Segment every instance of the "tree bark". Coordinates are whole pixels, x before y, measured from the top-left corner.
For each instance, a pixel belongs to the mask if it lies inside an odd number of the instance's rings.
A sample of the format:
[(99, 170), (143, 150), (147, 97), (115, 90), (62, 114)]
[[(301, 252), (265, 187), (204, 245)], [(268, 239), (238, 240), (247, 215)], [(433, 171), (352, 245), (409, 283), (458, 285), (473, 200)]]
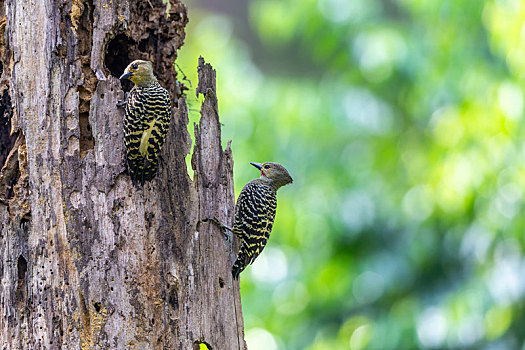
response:
[[(195, 144), (191, 162), (194, 173), (193, 181), (188, 176), (185, 159), (191, 149), (186, 102), (177, 87), (173, 64), (184, 39), (188, 10), (177, 0), (171, 0), (168, 15), (162, 0), (136, 1), (78, 0), (0, 0), (0, 164), (1, 286), (0, 346), (4, 349), (196, 349), (203, 343), (210, 349), (246, 349), (238, 282), (232, 280), (231, 267), (235, 257), (231, 236), (226, 240), (218, 228), (201, 220), (214, 216), (231, 224), (234, 209), (233, 160), (229, 144), (223, 151), (215, 88), (215, 71), (203, 59), (199, 60), (199, 85), (197, 92), (205, 95), (199, 124), (195, 126)], [(115, 105), (125, 97), (118, 77), (130, 61), (138, 58), (152, 60), (160, 83), (172, 93), (174, 107), (169, 133), (162, 151), (158, 177), (141, 188), (133, 187), (126, 171), (122, 121), (124, 112)]]

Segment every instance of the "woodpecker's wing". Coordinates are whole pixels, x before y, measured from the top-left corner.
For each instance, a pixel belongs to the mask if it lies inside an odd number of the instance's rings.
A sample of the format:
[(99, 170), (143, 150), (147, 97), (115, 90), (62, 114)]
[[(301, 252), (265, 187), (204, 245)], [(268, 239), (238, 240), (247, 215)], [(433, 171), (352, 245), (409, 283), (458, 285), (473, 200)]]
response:
[(132, 180), (141, 184), (152, 179), (156, 174), (158, 161), (157, 157), (163, 144), (168, 129), (171, 116), (169, 93), (163, 88), (157, 84), (155, 86), (144, 88), (135, 88), (130, 92), (126, 106), (125, 113), (124, 124), (126, 151), (128, 166)]
[(241, 245), (238, 260), (241, 260), (244, 265), (251, 264), (262, 251), (268, 241), (273, 225), (277, 204), (275, 191), (269, 187), (256, 182), (250, 182), (242, 190), (237, 201), (234, 224), (232, 230), (241, 240)]
[(145, 159), (145, 165), (144, 176), (146, 182), (154, 178), (157, 172), (158, 162), (158, 157), (168, 132), (171, 116), (170, 97), (168, 91), (159, 86), (158, 88), (150, 94), (150, 110), (154, 117), (147, 126), (147, 128), (144, 132), (141, 141), (141, 153)]
[(135, 184), (135, 182), (139, 182), (144, 183), (143, 179), (144, 167), (144, 160), (140, 150), (140, 146), (143, 134), (148, 124), (154, 118), (147, 110), (147, 96), (141, 88), (134, 87), (128, 95), (128, 99), (126, 104), (124, 122), (124, 131), (126, 150), (126, 157), (131, 178)]

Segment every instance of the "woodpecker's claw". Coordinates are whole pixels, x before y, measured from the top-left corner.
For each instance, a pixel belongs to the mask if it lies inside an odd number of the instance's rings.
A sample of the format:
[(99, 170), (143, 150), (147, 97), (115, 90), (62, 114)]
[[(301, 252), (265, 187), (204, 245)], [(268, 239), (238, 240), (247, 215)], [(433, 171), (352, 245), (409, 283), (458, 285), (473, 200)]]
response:
[(233, 232), (231, 228), (228, 226), (223, 224), (215, 217), (213, 218), (208, 218), (201, 220), (204, 222), (208, 222), (208, 221), (212, 222), (218, 226), (221, 230), (226, 239), (229, 240), (229, 237), (227, 233), (225, 232), (228, 231)]
[(117, 103), (116, 104), (118, 108), (122, 108), (127, 104), (127, 100), (128, 98), (129, 92), (125, 92), (125, 96), (124, 100), (117, 100)]

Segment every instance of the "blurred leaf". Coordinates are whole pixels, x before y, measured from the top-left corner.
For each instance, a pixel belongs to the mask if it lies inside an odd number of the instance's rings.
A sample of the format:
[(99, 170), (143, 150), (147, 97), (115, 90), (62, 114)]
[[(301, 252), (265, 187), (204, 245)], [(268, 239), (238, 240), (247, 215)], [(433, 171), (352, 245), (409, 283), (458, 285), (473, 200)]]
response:
[[(524, 237), (525, 135), (524, 102), (525, 3), (518, 0), (395, 0), (391, 1), (291, 0), (252, 0), (238, 6), (224, 5), (222, 12), (190, 2), (190, 26), (178, 62), (196, 84), (193, 71), (200, 54), (216, 68), (223, 141), (232, 140), (236, 194), (248, 180), (258, 176), (248, 162), (277, 161), (287, 166), (295, 183), (280, 190), (276, 221), (267, 249), (240, 277), (245, 325), (252, 344), (262, 339), (278, 349), (323, 349), (504, 348), (522, 348), (525, 343), (525, 312)], [(187, 95), (196, 112), (190, 115), (191, 122), (198, 120), (198, 101)]]

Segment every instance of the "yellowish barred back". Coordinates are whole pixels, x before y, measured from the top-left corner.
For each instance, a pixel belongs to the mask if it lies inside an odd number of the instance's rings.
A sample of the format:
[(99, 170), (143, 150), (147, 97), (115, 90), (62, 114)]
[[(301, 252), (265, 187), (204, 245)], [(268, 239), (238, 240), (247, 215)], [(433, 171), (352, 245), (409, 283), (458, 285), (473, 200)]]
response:
[(259, 178), (252, 180), (245, 185), (236, 202), (234, 224), (232, 230), (235, 235), (240, 239), (240, 247), (237, 259), (232, 268), (232, 274), (234, 278), (238, 278), (239, 274), (244, 270), (247, 265), (253, 263), (262, 251), (266, 245), (270, 236), (272, 230), (275, 217), (277, 204), (277, 191), (280, 187), (293, 182), (293, 181), (287, 170), (281, 164), (270, 162), (261, 164), (257, 163), (250, 163), (262, 171)]
[(160, 85), (154, 75), (151, 62), (147, 61), (135, 60), (127, 67), (121, 79), (130, 79), (135, 85), (128, 95), (125, 108), (124, 129), (126, 152), (129, 173), (133, 183), (142, 185), (156, 176), (158, 167), (158, 156), (166, 138), (171, 118), (170, 97), (168, 91)]

